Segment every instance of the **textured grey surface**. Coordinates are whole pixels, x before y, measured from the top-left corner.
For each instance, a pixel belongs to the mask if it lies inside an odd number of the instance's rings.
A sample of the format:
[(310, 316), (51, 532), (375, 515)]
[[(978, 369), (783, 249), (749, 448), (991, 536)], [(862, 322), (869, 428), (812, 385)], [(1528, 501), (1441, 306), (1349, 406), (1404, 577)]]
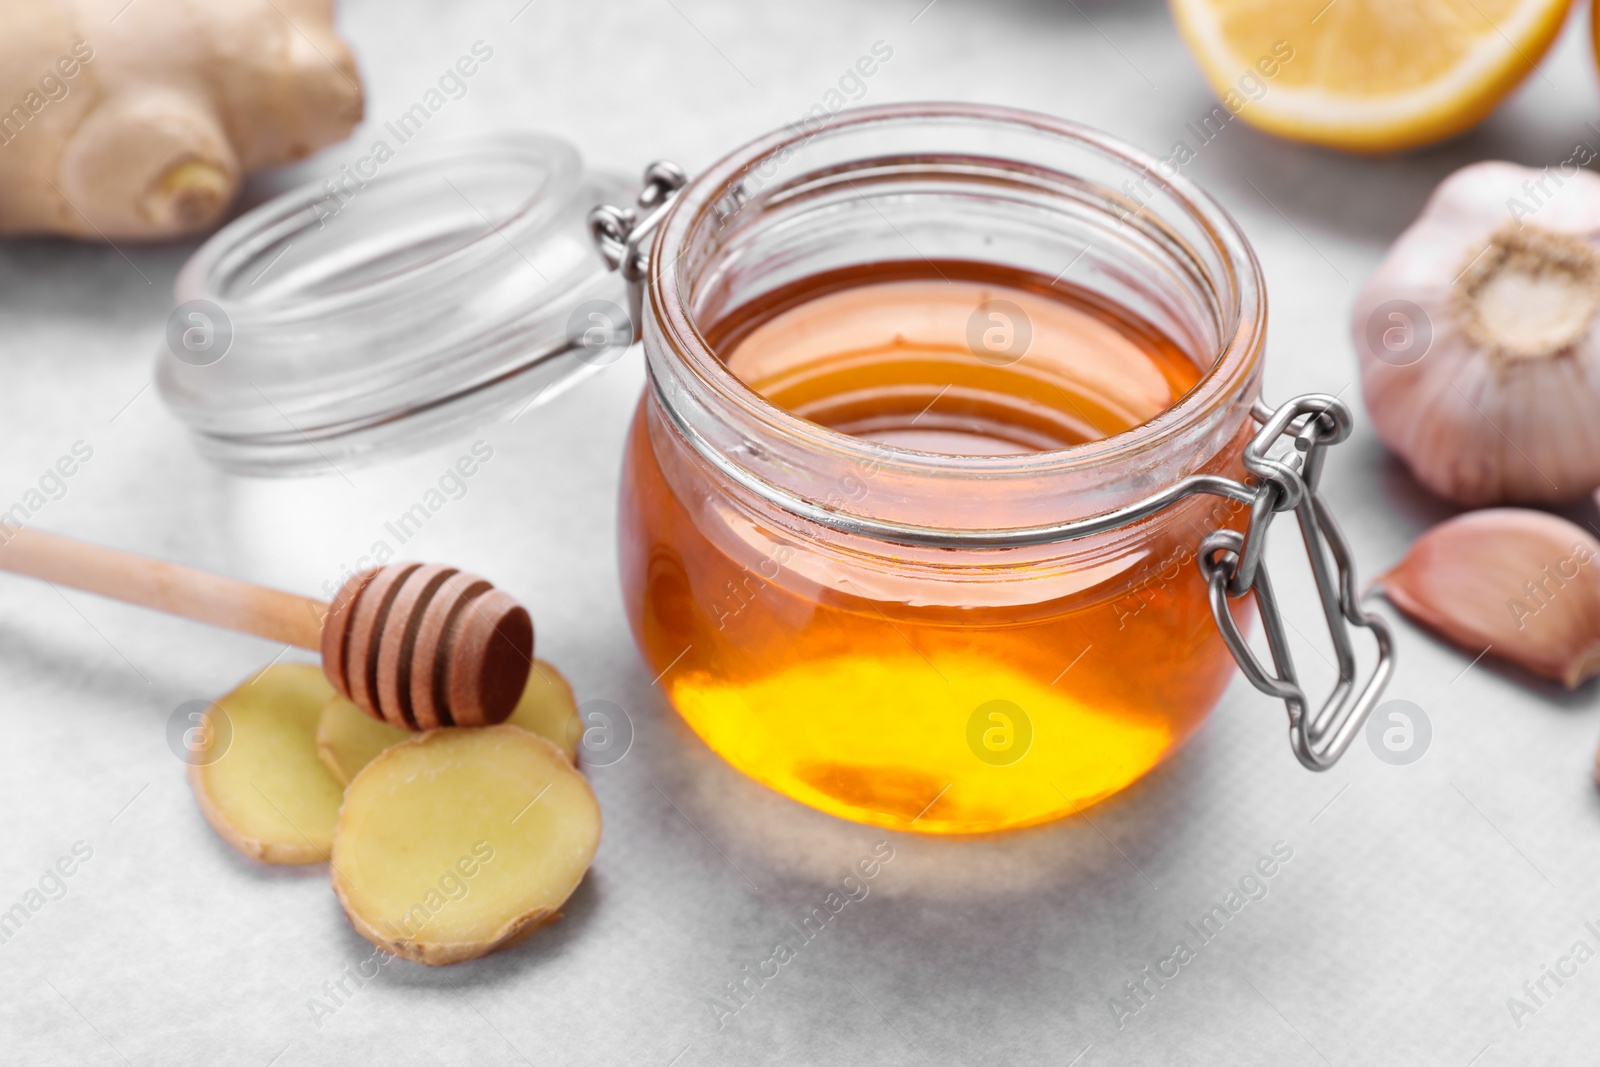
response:
[[(1290, 758), (1280, 708), (1237, 682), (1205, 728), (1163, 768), (1086, 816), (990, 839), (942, 840), (889, 835), (806, 810), (739, 777), (713, 757), (666, 708), (626, 634), (614, 568), (614, 496), (622, 435), (642, 378), (635, 354), (546, 411), (480, 431), (495, 457), (404, 551), (488, 573), (534, 610), (544, 653), (570, 675), (582, 699), (607, 698), (629, 710), (637, 739), (623, 761), (590, 772), (607, 820), (599, 858), (561, 921), (513, 951), (441, 971), (395, 962), (326, 1018), (307, 1002), (371, 951), (343, 919), (321, 870), (266, 870), (241, 861), (204, 826), (163, 732), (175, 705), (222, 692), (277, 653), (277, 647), (21, 580), (0, 578), (0, 908), (20, 899), (77, 840), (94, 855), (0, 952), (0, 1059), (7, 1063), (158, 1064), (857, 1064), (1490, 1064), (1591, 1062), (1600, 1036), (1600, 963), (1588, 963), (1516, 1026), (1505, 1002), (1580, 939), (1599, 948), (1600, 806), (1590, 779), (1596, 693), (1538, 693), (1402, 625), (1396, 695), (1425, 707), (1435, 731), (1427, 756), (1407, 768), (1381, 764), (1361, 742), (1331, 774), (1311, 775)], [(529, 125), (573, 138), (595, 163), (631, 172), (660, 155), (696, 169), (745, 138), (801, 115), (878, 39), (895, 55), (867, 84), (866, 101), (954, 97), (1026, 106), (1082, 119), (1164, 155), (1213, 102), (1154, 0), (729, 3), (689, 0), (443, 4), (346, 0), (340, 18), (365, 72), (374, 127), (410, 105), (475, 39), (490, 42), (495, 57), (431, 123), (426, 136)], [(0, 507), (9, 506), (79, 439), (95, 451), (38, 525), (288, 588), (314, 592), (360, 555), (474, 438), (384, 467), (280, 484), (228, 478), (202, 464), (145, 384), (186, 246), (122, 249), (29, 241), (0, 246)], [(1557, 163), (1579, 139), (1597, 145), (1586, 14), (1572, 24), (1547, 67), (1480, 129), (1444, 147), (1390, 160), (1362, 160), (1274, 141), (1235, 122), (1185, 168), (1237, 215), (1265, 263), (1273, 306), (1268, 394), (1317, 388), (1358, 399), (1345, 316), (1355, 289), (1441, 176), (1475, 158)], [(1449, 512), (1420, 493), (1363, 426), (1333, 460), (1326, 485), (1369, 574), (1395, 561), (1415, 532)], [(763, 959), (874, 844), (889, 838), (895, 859), (720, 1029), (707, 1001)], [(1281, 840), (1294, 854), (1209, 944), (1186, 930)], [(1185, 939), (1195, 956), (1122, 1026), (1107, 1003)], [(338, 150), (252, 188), (255, 198), (351, 158)], [(1306, 611), (1307, 582), (1284, 580)], [(1319, 686), (1318, 655), (1298, 646)]]

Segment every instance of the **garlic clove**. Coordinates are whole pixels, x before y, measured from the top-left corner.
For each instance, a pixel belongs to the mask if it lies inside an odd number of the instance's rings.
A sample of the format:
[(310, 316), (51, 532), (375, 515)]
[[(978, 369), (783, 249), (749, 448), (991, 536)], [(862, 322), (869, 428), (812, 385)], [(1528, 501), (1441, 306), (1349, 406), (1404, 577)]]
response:
[(1600, 542), (1569, 520), (1531, 509), (1503, 508), (1470, 512), (1433, 527), (1417, 539), (1399, 564), (1373, 582), (1402, 613), (1473, 653), (1484, 652), (1519, 665), (1534, 674), (1574, 688), (1600, 672)]
[(1444, 181), (1357, 296), (1352, 321), (1367, 411), (1382, 441), (1405, 461), (1419, 481), (1437, 494), (1470, 506), (1509, 502), (1555, 502), (1578, 498), (1600, 486), (1600, 177), (1573, 166), (1535, 170), (1492, 161), (1463, 168)]

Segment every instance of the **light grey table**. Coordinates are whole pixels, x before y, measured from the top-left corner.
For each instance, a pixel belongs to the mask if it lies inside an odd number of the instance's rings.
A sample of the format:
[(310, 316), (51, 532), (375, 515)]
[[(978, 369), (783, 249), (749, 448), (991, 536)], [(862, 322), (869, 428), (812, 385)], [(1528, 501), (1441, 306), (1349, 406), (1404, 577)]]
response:
[[(1395, 695), (1426, 708), (1434, 740), (1420, 763), (1390, 767), (1359, 744), (1331, 774), (1311, 775), (1291, 759), (1280, 707), (1237, 681), (1206, 727), (1167, 765), (1086, 816), (990, 839), (942, 840), (887, 834), (809, 811), (741, 778), (708, 752), (667, 708), (634, 653), (621, 613), (612, 546), (619, 447), (642, 377), (634, 354), (550, 409), (480, 431), (495, 459), (407, 548), (493, 575), (540, 619), (542, 651), (572, 677), (581, 699), (608, 698), (628, 711), (637, 737), (626, 759), (590, 772), (607, 820), (597, 863), (559, 922), (515, 950), (441, 971), (394, 962), (327, 1016), (309, 1003), (372, 951), (346, 924), (320, 869), (259, 869), (234, 856), (202, 822), (164, 732), (177, 704), (222, 693), (277, 652), (275, 646), (21, 580), (0, 578), (0, 908), (19, 900), (76, 841), (93, 855), (0, 951), (0, 1060), (8, 1064), (741, 1064), (1499, 1064), (1592, 1062), (1600, 1037), (1600, 962), (1589, 962), (1516, 1025), (1506, 1002), (1579, 940), (1600, 949), (1600, 805), (1590, 779), (1596, 693), (1537, 693), (1402, 624)], [(1362, 160), (1273, 140), (1236, 122), (1203, 148), (1188, 130), (1214, 103), (1154, 0), (916, 0), (785, 3), (347, 0), (339, 17), (365, 72), (372, 128), (409, 106), (476, 39), (495, 56), (425, 132), (430, 137), (521, 125), (568, 136), (597, 164), (631, 173), (660, 155), (692, 168), (815, 104), (876, 40), (894, 48), (864, 100), (959, 98), (1023, 105), (1087, 121), (1164, 155), (1179, 138), (1198, 148), (1186, 170), (1236, 214), (1265, 262), (1273, 306), (1268, 395), (1318, 389), (1359, 398), (1346, 318), (1355, 290), (1439, 178), (1476, 158), (1556, 163), (1580, 140), (1598, 145), (1586, 16), (1574, 23), (1543, 71), (1480, 129), (1441, 148), (1386, 160)], [(333, 578), (473, 440), (344, 477), (277, 482), (228, 478), (201, 462), (147, 384), (177, 269), (192, 246), (110, 248), (41, 241), (0, 244), (0, 508), (81, 440), (94, 455), (35, 520), (41, 526), (308, 593)], [(1449, 509), (1421, 494), (1365, 427), (1333, 459), (1326, 486), (1370, 576)], [(723, 1026), (709, 1006), (839, 882), (844, 868), (888, 838), (893, 862)], [(1277, 844), (1293, 855), (1209, 943), (1187, 931)], [(1135, 1014), (1120, 1019), (1109, 1005), (1184, 939), (1196, 955)], [(349, 153), (337, 149), (290, 172), (255, 181), (252, 197), (328, 171)], [(1307, 609), (1305, 579), (1283, 593)], [(1317, 654), (1297, 648), (1319, 687)]]

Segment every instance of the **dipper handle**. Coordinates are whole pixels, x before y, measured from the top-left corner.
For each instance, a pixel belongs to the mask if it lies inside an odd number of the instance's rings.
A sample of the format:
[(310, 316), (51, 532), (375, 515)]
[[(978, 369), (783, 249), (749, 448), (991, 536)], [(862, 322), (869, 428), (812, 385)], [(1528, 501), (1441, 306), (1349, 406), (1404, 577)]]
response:
[(330, 606), (325, 602), (29, 528), (6, 531), (0, 528), (0, 569), (319, 652), (323, 618)]
[(533, 663), (533, 624), (525, 608), (483, 579), (445, 566), (400, 562), (360, 573), (345, 583), (332, 604), (32, 529), (7, 530), (0, 525), (0, 569), (321, 652), (324, 671), (337, 691), (369, 714), (402, 729), (487, 725), (504, 721), (517, 706)]

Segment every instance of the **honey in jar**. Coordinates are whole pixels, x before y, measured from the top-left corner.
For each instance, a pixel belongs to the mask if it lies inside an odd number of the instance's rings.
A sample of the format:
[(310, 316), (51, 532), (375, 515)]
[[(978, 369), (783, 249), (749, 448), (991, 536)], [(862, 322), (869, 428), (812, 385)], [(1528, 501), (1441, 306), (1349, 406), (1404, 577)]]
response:
[[(1106, 513), (1196, 473), (1238, 476), (1259, 374), (1261, 312), (1254, 261), (1215, 205), (1173, 202), (1166, 218), (1120, 216), (1113, 171), (1095, 184), (1040, 179), (1039, 158), (1059, 150), (1078, 155), (1052, 163), (1068, 174), (1111, 152), (1071, 131), (1012, 128), (979, 108), (933, 119), (892, 107), (805, 139), (776, 134), (715, 165), (679, 195), (653, 248), (642, 324), (650, 381), (631, 428), (621, 488), (620, 574), (630, 621), (650, 672), (689, 727), (734, 767), (791, 798), (845, 818), (916, 832), (968, 833), (1024, 826), (1077, 811), (1136, 782), (1196, 729), (1234, 675), (1234, 660), (1219, 633), (1194, 553), (1208, 531), (1243, 525), (1245, 505), (1213, 496), (1191, 496), (1141, 520), (1057, 543), (1005, 533)], [(989, 153), (917, 151), (924, 141), (959, 146), (968, 134)]]

